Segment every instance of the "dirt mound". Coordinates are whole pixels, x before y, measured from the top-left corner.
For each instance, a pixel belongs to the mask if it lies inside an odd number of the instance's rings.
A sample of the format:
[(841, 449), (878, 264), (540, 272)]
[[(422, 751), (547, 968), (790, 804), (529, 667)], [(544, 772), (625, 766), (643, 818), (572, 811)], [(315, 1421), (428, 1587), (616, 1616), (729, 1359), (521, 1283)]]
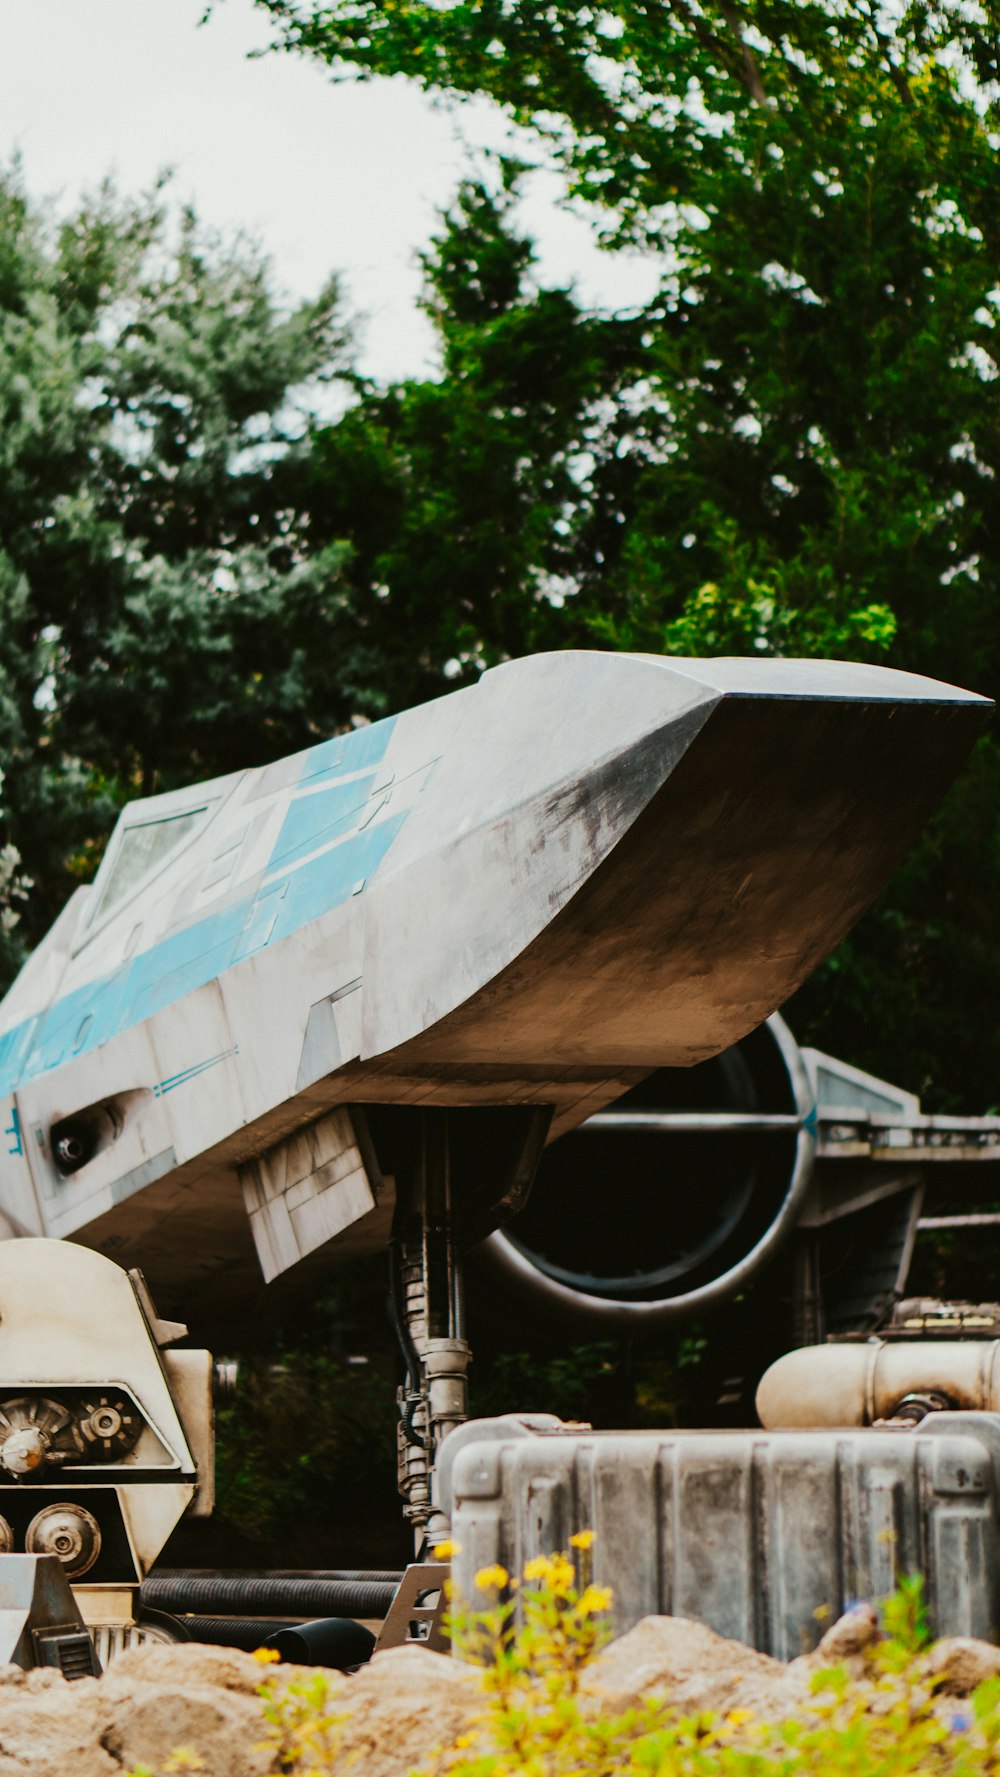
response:
[(648, 1617), (607, 1648), (590, 1666), (588, 1687), (611, 1707), (621, 1711), (653, 1695), (670, 1699), (684, 1715), (709, 1713), (724, 1714), (733, 1709), (752, 1709), (760, 1716), (780, 1716), (792, 1709), (808, 1688), (808, 1683), (790, 1681), (790, 1668), (773, 1658), (721, 1636), (699, 1623), (682, 1618)]
[(344, 1726), (344, 1769), (363, 1772), (366, 1777), (407, 1777), (415, 1767), (427, 1761), (436, 1748), (450, 1746), (482, 1702), (481, 1682), (478, 1670), (449, 1657), (414, 1647), (388, 1650), (376, 1656), (368, 1666), (345, 1682), (344, 1706), (350, 1712)]
[(179, 1746), (197, 1749), (214, 1777), (263, 1777), (272, 1764), (268, 1754), (255, 1750), (263, 1734), (260, 1704), (254, 1692), (262, 1677), (261, 1667), (248, 1656), (210, 1648), (149, 1646), (125, 1654), (104, 1678), (66, 1682), (57, 1671), (41, 1670), (26, 1674), (14, 1667), (0, 1668), (0, 1777), (68, 1777), (116, 1777), (142, 1763), (157, 1770)]
[[(263, 1667), (246, 1653), (191, 1644), (148, 1644), (121, 1655), (104, 1678), (66, 1682), (58, 1672), (42, 1670), (27, 1674), (14, 1667), (0, 1668), (0, 1777), (117, 1777), (141, 1764), (158, 1773), (180, 1747), (198, 1753), (211, 1777), (264, 1777), (273, 1767), (272, 1757), (260, 1744), (265, 1726), (256, 1692), (263, 1681), (279, 1684), (315, 1676), (311, 1668)], [(481, 1699), (477, 1670), (417, 1647), (386, 1652), (353, 1677), (330, 1676), (337, 1691), (336, 1707), (345, 1710), (344, 1756), (369, 1777), (403, 1777), (436, 1746), (451, 1744)]]
[[(58, 1672), (0, 1668), (0, 1777), (119, 1777), (142, 1764), (158, 1774), (180, 1747), (197, 1752), (209, 1777), (265, 1777), (275, 1766), (261, 1743), (264, 1727), (257, 1687), (313, 1678), (312, 1669), (262, 1666), (248, 1654), (205, 1646), (148, 1644), (122, 1655), (103, 1679), (66, 1682)], [(842, 1660), (860, 1665), (875, 1631), (874, 1618), (857, 1611), (831, 1628), (815, 1653), (786, 1665), (684, 1619), (648, 1618), (606, 1649), (590, 1667), (587, 1687), (595, 1702), (621, 1710), (654, 1695), (670, 1699), (684, 1714), (752, 1710), (759, 1720), (808, 1713), (814, 1671)], [(450, 1745), (482, 1703), (478, 1670), (419, 1647), (384, 1652), (354, 1676), (332, 1675), (336, 1710), (344, 1710), (343, 1753), (345, 1768), (363, 1771), (366, 1777), (405, 1777), (438, 1747)], [(980, 1641), (954, 1639), (936, 1644), (927, 1666), (950, 1696), (965, 1695), (986, 1677), (1000, 1672), (1000, 1650)]]

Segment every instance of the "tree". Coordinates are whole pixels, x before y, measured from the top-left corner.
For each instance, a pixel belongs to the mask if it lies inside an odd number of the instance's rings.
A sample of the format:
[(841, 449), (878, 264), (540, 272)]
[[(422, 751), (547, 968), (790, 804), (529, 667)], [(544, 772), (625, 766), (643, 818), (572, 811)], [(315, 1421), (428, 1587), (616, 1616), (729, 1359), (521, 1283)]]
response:
[[(985, 635), (973, 574), (998, 553), (990, 483), (998, 446), (994, 398), (1000, 193), (988, 116), (968, 90), (970, 68), (983, 80), (997, 73), (994, 27), (974, 24), (958, 6), (912, 6), (895, 28), (865, 4), (651, 5), (629, 0), (598, 10), (561, 0), (464, 0), (448, 5), (342, 0), (319, 11), (291, 0), (258, 0), (281, 24), (284, 42), (363, 75), (405, 73), (438, 93), (490, 95), (539, 133), (571, 190), (592, 205), (606, 239), (669, 252), (667, 276), (646, 318), (647, 351), (634, 373), (649, 389), (633, 430), (650, 473), (630, 477), (618, 559), (597, 552), (601, 611), (620, 617), (622, 639), (668, 635), (670, 640), (722, 634), (753, 648), (848, 643), (883, 652), (901, 623), (908, 657), (936, 653), (935, 617), (942, 583), (970, 606), (967, 623), (949, 625), (975, 670)], [(610, 442), (619, 458), (628, 437), (615, 430)]]
[[(335, 615), (343, 552), (332, 548), (306, 559), (295, 520), (294, 475), (304, 456), (305, 414), (317, 383), (345, 373), (346, 333), (333, 281), (313, 301), (283, 310), (258, 249), (206, 236), (189, 213), (174, 227), (160, 191), (131, 203), (107, 186), (56, 230), (42, 226), (15, 166), (0, 177), (0, 616), (5, 644), (0, 676), (5, 831), (34, 883), (19, 935), (41, 936), (76, 881), (92, 874), (118, 809), (128, 796), (280, 755), (351, 715), (315, 644)], [(7, 971), (16, 959), (5, 931)]]
[[(662, 289), (636, 326), (575, 315), (588, 358), (558, 424), (559, 497), (545, 480), (552, 435), (538, 434), (531, 462), (542, 508), (530, 529), (516, 506), (522, 551), (502, 626), (494, 596), (475, 614), (462, 656), (469, 663), (552, 636), (572, 642), (584, 626), (607, 643), (685, 652), (801, 652), (864, 655), (988, 690), (997, 683), (998, 536), (1000, 188), (996, 175), (997, 18), (994, 10), (915, 4), (892, 16), (864, 3), (616, 0), (598, 10), (572, 0), (334, 1), (320, 9), (290, 0), (262, 0), (287, 48), (321, 57), (343, 76), (407, 75), (439, 95), (489, 95), (529, 128), (609, 242), (639, 244), (663, 256)], [(950, 1103), (980, 1108), (994, 1096), (1000, 1049), (991, 1018), (969, 1018), (969, 1000), (989, 1003), (1000, 986), (994, 749), (987, 744), (908, 871), (795, 1010), (807, 1033)], [(497, 390), (467, 332), (462, 376), (423, 394), (465, 464), (477, 460), (451, 426), (458, 410), (494, 414)], [(439, 290), (444, 337), (459, 338), (482, 242), (455, 287)], [(527, 591), (551, 563), (556, 512), (562, 609), (540, 622)], [(479, 510), (453, 474), (452, 533)], [(507, 493), (491, 492), (494, 511), (517, 486), (513, 465), (492, 457)], [(410, 509), (429, 488), (426, 457), (415, 469)], [(394, 589), (417, 573), (413, 554), (393, 564)]]
[(582, 314), (570, 291), (539, 286), (533, 270), (533, 250), (512, 225), (517, 169), (506, 168), (499, 190), (469, 180), (424, 260), (424, 306), (439, 332), (440, 377), (367, 390), (340, 421), (313, 434), (308, 493), (309, 540), (322, 548), (347, 540), (354, 684), (378, 683), (382, 708), (403, 707), (475, 678), (483, 668), (505, 658), (588, 635), (564, 608), (566, 577), (575, 575), (577, 510), (581, 497), (578, 462), (596, 389), (614, 392), (630, 369), (638, 342), (634, 324), (601, 324)]

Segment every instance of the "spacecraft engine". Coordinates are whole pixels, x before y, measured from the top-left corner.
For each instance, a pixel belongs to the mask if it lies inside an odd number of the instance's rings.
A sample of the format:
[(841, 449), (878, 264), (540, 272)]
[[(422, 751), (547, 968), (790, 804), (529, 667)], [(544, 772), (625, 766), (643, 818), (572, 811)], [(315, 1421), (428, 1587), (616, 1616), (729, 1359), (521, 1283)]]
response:
[[(963, 1225), (962, 1207), (990, 1197), (1000, 1184), (1000, 1117), (926, 1114), (917, 1096), (816, 1048), (801, 1047), (779, 1013), (748, 1036), (693, 1068), (661, 1068), (544, 1151), (526, 1205), (476, 1249), (472, 1266), (507, 1302), (516, 1302), (528, 1324), (554, 1324), (586, 1333), (643, 1331), (703, 1313), (746, 1289), (782, 1250), (791, 1254), (789, 1339), (804, 1345), (831, 1334), (873, 1330), (882, 1324), (905, 1286), (916, 1235), (929, 1199), (955, 1200), (960, 1210), (949, 1225)], [(614, 1216), (607, 1214), (608, 1179), (614, 1179)]]

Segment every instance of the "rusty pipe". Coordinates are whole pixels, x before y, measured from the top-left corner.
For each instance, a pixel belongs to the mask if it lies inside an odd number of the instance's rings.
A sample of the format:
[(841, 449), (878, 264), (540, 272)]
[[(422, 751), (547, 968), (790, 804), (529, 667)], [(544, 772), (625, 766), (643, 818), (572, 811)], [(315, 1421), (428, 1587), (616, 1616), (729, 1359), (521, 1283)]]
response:
[(953, 1409), (1000, 1411), (1000, 1340), (902, 1342), (871, 1341), (863, 1344), (834, 1344), (801, 1348), (785, 1354), (767, 1369), (758, 1387), (755, 1407), (765, 1429), (831, 1426), (857, 1427), (891, 1418), (904, 1397), (915, 1394), (940, 1394)]

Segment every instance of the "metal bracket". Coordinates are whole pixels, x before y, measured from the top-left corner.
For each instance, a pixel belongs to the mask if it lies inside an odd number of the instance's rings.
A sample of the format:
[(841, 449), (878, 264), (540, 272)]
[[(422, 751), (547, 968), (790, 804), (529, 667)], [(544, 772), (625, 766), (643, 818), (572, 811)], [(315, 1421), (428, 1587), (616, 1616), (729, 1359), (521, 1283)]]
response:
[(446, 1588), (450, 1575), (450, 1562), (411, 1563), (405, 1571), (384, 1621), (376, 1643), (376, 1654), (386, 1648), (420, 1644), (431, 1651), (446, 1653), (450, 1652), (450, 1640), (444, 1621), (448, 1603)]

